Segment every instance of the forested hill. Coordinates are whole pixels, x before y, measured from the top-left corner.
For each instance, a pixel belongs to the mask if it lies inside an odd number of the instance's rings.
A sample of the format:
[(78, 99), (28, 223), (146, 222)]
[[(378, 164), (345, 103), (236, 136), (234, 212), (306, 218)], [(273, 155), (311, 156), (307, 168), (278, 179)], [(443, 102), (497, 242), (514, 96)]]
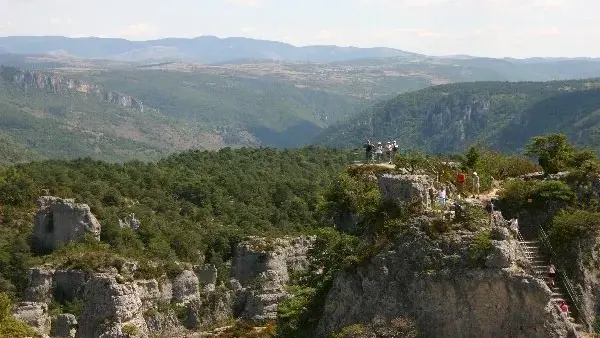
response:
[[(256, 149), (236, 149), (225, 148), (217, 152), (191, 151), (170, 156), (156, 163), (130, 162), (123, 164), (113, 164), (87, 159), (35, 162), (0, 168), (0, 292), (12, 293), (22, 289), (26, 280), (26, 272), (31, 256), (27, 242), (32, 230), (31, 213), (39, 196), (45, 193), (89, 204), (92, 211), (102, 223), (102, 239), (109, 247), (79, 246), (65, 249), (68, 253), (85, 261), (85, 268), (105, 264), (108, 253), (140, 259), (199, 262), (203, 259), (222, 268), (222, 263), (230, 258), (237, 242), (245, 235), (265, 235), (269, 233), (294, 233), (320, 224), (318, 209), (321, 193), (350, 161), (349, 154), (343, 151), (308, 148), (294, 150)], [(121, 228), (117, 220), (133, 212), (142, 224), (139, 232)]]
[(349, 121), (326, 129), (317, 139), (316, 143), (340, 147), (358, 147), (368, 138), (375, 140), (398, 140), (401, 148), (413, 148), (434, 152), (451, 152), (462, 150), (469, 145), (480, 144), (511, 152), (519, 151), (532, 136), (559, 131), (566, 133), (571, 140), (577, 144), (600, 149), (600, 78), (584, 80), (541, 82), (479, 82), (442, 85), (400, 95), (390, 100), (380, 102)]

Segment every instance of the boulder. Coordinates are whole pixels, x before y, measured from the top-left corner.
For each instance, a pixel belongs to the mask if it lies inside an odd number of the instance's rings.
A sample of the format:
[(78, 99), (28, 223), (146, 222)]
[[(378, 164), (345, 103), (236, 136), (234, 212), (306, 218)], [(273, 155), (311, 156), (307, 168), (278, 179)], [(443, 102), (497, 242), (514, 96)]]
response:
[(218, 271), (214, 265), (207, 265), (202, 267), (197, 267), (195, 270), (200, 285), (204, 291), (214, 291), (218, 275)]
[(516, 255), (515, 253), (515, 249), (509, 242), (505, 241), (492, 241), (492, 247), (491, 251), (486, 258), (486, 262), (485, 263), (486, 267), (498, 269), (505, 268), (509, 267), (515, 260)]
[(385, 174), (378, 177), (379, 187), (382, 193), (383, 198), (395, 200), (399, 202), (420, 202), (425, 209), (432, 206), (434, 202), (431, 195), (436, 191), (433, 179), (427, 175), (401, 175)]
[(48, 306), (46, 303), (34, 302), (22, 302), (18, 304), (18, 305), (13, 314), (15, 318), (24, 322), (30, 326), (40, 335), (49, 335), (51, 328), (51, 322), (48, 310)]
[(233, 307), (234, 297), (232, 292), (223, 288), (217, 288), (216, 290), (201, 295), (200, 297), (189, 302), (187, 306), (188, 313), (186, 326), (191, 329), (200, 329), (218, 326), (223, 324), (233, 317)]
[(31, 268), (28, 273), (28, 286), (24, 293), (23, 297), (24, 301), (31, 302), (41, 302), (46, 303), (50, 302), (52, 298), (53, 280), (54, 270), (42, 267), (37, 267), (35, 268)]
[(137, 231), (141, 225), (141, 221), (139, 219), (135, 218), (135, 215), (136, 214), (132, 213), (123, 219), (119, 219), (119, 225), (123, 228), (129, 228), (135, 231)]
[(99, 240), (100, 236), (101, 226), (93, 214), (92, 214), (88, 205), (75, 203), (73, 199), (65, 199), (49, 196), (39, 197), (37, 202), (39, 208), (35, 215), (35, 220), (33, 237), (34, 249), (38, 252), (46, 252), (55, 250), (59, 245), (63, 245), (71, 241), (76, 241), (82, 239), (86, 233)]
[(289, 237), (276, 239), (268, 239), (256, 237), (251, 237), (240, 243), (236, 249), (236, 253), (232, 261), (231, 272), (232, 279), (229, 283), (237, 289), (235, 305), (236, 314), (249, 321), (261, 323), (276, 318), (279, 302), (289, 296), (284, 288), (289, 282), (291, 273), (297, 272), (307, 268), (308, 264), (306, 254), (313, 245), (316, 238), (312, 236), (302, 236), (293, 238)]
[(172, 282), (172, 300), (177, 303), (182, 304), (187, 304), (190, 300), (197, 299), (199, 294), (199, 280), (194, 271), (188, 270), (183, 270)]
[(57, 337), (63, 338), (68, 337), (74, 337), (77, 329), (77, 322), (76, 317), (72, 314), (61, 314), (57, 316), (57, 317), (52, 326), (52, 336)]
[(94, 338), (98, 337), (109, 338), (121, 338), (126, 337), (125, 332), (132, 331), (137, 332), (137, 337), (146, 338), (149, 336), (147, 326), (143, 317), (143, 312), (142, 303), (138, 295), (137, 287), (135, 283), (119, 283), (114, 275), (106, 274), (95, 274), (88, 282), (85, 288), (84, 307), (81, 315), (79, 319), (79, 328), (76, 335), (77, 338)]

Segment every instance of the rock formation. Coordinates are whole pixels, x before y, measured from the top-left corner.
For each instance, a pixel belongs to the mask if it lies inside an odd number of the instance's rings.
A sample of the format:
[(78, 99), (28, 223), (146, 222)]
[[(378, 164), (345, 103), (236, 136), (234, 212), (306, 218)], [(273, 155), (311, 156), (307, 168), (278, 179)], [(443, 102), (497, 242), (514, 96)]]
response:
[(65, 199), (49, 196), (39, 197), (37, 202), (39, 208), (35, 215), (35, 219), (33, 239), (36, 251), (54, 251), (59, 245), (63, 245), (69, 242), (82, 239), (84, 235), (89, 234), (99, 240), (101, 228), (100, 224), (90, 210), (89, 206), (85, 204), (77, 204), (71, 199)]
[(133, 283), (120, 284), (114, 276), (106, 274), (96, 274), (92, 278), (86, 285), (84, 300), (85, 300), (83, 311), (79, 320), (80, 325), (76, 335), (79, 338), (91, 338), (95, 337), (118, 338), (124, 337), (124, 331), (131, 327), (137, 333), (137, 337), (147, 338), (149, 336), (148, 332), (148, 328), (142, 315), (142, 303), (137, 293), (137, 286)]
[(131, 96), (117, 92), (102, 90), (99, 86), (75, 79), (71, 79), (55, 74), (48, 74), (38, 71), (32, 71), (22, 70), (6, 67), (0, 67), (0, 76), (24, 89), (35, 88), (33, 89), (44, 90), (53, 93), (61, 93), (63, 94), (76, 93), (96, 98), (104, 102), (115, 104), (120, 106), (144, 111), (144, 105), (140, 100)]
[(250, 238), (239, 245), (232, 263), (231, 272), (234, 284), (239, 282), (239, 293), (238, 305), (241, 309), (239, 316), (247, 320), (255, 322), (263, 322), (276, 319), (278, 304), (289, 296), (283, 287), (290, 281), (290, 273), (307, 268), (308, 263), (306, 257), (307, 252), (313, 245), (315, 238), (308, 236), (293, 238), (285, 238), (269, 240), (262, 238)]
[(401, 175), (385, 174), (378, 177), (378, 183), (384, 199), (392, 199), (401, 202), (419, 202), (425, 208), (431, 207), (435, 201), (432, 198), (430, 190), (436, 191), (434, 185), (434, 181), (430, 176), (424, 175)]
[(15, 318), (24, 322), (30, 326), (40, 335), (49, 335), (51, 328), (51, 322), (48, 310), (48, 305), (44, 303), (36, 302), (22, 302), (18, 304), (18, 305), (13, 314)]
[(342, 272), (338, 275), (328, 296), (318, 331), (318, 337), (324, 337), (349, 325), (360, 323), (370, 323), (376, 316), (388, 321), (398, 317), (410, 318), (415, 321), (425, 337), (546, 337), (567, 337), (573, 334), (573, 327), (551, 301), (551, 291), (542, 281), (534, 277), (521, 267), (525, 258), (518, 244), (505, 229), (496, 228), (492, 232), (492, 246), (482, 266), (472, 266), (469, 259), (469, 246), (475, 234), (467, 230), (434, 238), (427, 235), (425, 230), (430, 226), (431, 219), (412, 219), (412, 224), (405, 235), (396, 239), (389, 249), (378, 254), (367, 263)]
[(72, 314), (59, 314), (56, 319), (52, 326), (52, 336), (56, 337), (65, 338), (71, 338), (75, 337), (77, 326), (77, 322), (76, 317)]

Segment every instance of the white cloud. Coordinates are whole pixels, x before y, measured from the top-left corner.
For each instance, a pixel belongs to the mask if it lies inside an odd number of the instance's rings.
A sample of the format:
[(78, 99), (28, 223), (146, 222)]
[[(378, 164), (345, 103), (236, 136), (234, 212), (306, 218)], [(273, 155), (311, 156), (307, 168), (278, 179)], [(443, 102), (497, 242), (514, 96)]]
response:
[(144, 23), (136, 23), (138, 24), (133, 24), (123, 29), (119, 30), (118, 35), (125, 37), (149, 37), (155, 35), (157, 31), (156, 29)]
[(246, 26), (239, 29), (244, 33), (254, 33), (258, 31), (256, 27), (250, 26)]
[(253, 7), (261, 6), (264, 5), (264, 0), (227, 0), (227, 2), (238, 6)]
[(65, 17), (67, 18), (52, 18), (50, 19), (50, 23), (54, 25), (71, 25), (73, 24), (73, 20), (69, 17)]
[(327, 40), (335, 38), (339, 38), (343, 35), (340, 31), (328, 29), (322, 29), (316, 34), (315, 38), (318, 40)]

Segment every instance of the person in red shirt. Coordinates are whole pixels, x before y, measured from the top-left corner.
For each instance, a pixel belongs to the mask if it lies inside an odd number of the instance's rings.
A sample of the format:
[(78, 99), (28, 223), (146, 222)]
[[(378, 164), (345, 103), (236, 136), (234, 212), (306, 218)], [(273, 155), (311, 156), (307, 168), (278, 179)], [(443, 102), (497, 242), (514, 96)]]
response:
[(563, 301), (561, 301), (559, 307), (561, 310), (563, 312), (567, 314), (569, 313), (567, 304)]
[(457, 181), (457, 185), (459, 189), (459, 194), (462, 195), (463, 193), (463, 188), (465, 181), (465, 174), (461, 172), (460, 171), (457, 175), (456, 179)]

